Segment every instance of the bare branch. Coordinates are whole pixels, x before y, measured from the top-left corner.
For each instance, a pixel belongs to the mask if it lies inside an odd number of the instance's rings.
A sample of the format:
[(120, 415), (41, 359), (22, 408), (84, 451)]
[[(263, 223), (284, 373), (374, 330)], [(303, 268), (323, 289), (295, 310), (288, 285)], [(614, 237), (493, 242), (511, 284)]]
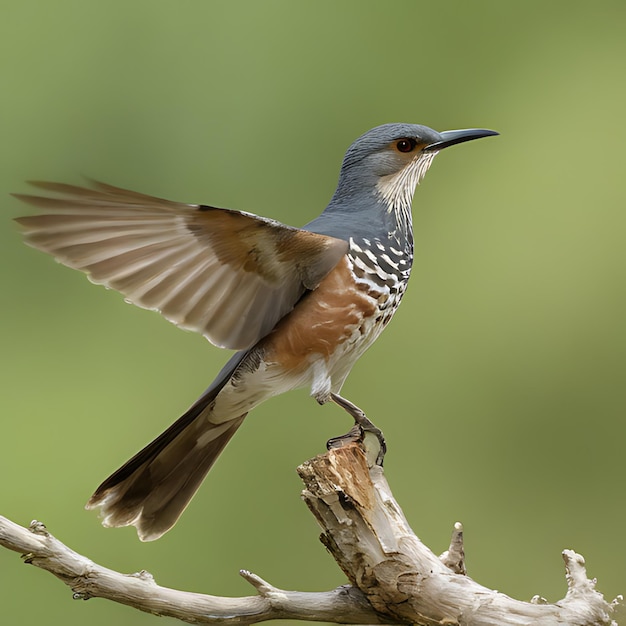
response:
[(566, 598), (555, 604), (522, 602), (482, 586), (463, 574), (464, 564), (461, 525), (455, 526), (450, 548), (440, 559), (425, 546), (412, 531), (394, 498), (380, 466), (367, 469), (366, 458), (357, 445), (352, 444), (315, 458), (300, 467), (299, 472), (305, 484), (304, 499), (324, 530), (322, 540), (354, 586), (358, 587), (367, 597), (374, 609), (389, 620), (430, 626), (436, 624), (483, 626), (553, 626), (561, 623), (570, 626), (595, 626), (612, 624), (611, 615), (616, 604), (609, 604), (595, 588), (595, 582), (587, 579), (582, 557), (569, 550), (564, 552), (569, 589)]
[(156, 615), (173, 617), (187, 622), (210, 624), (251, 624), (271, 619), (284, 619), (352, 623), (381, 623), (360, 591), (347, 586), (320, 593), (308, 593), (279, 590), (248, 571), (242, 571), (241, 575), (256, 588), (259, 595), (239, 598), (219, 597), (175, 590), (157, 585), (152, 575), (144, 570), (134, 574), (125, 575), (101, 566), (72, 550), (48, 532), (43, 524), (34, 520), (28, 529), (0, 516), (0, 545), (22, 554), (25, 561), (52, 573), (72, 589), (74, 599), (105, 598)]
[(479, 626), (598, 626), (615, 624), (611, 617), (621, 597), (609, 604), (595, 588), (595, 581), (588, 580), (583, 557), (570, 550), (563, 551), (568, 589), (566, 597), (553, 605), (537, 595), (529, 602), (522, 602), (479, 585), (465, 574), (462, 524), (455, 524), (449, 549), (439, 558), (416, 537), (394, 499), (380, 467), (368, 468), (366, 458), (358, 444), (348, 444), (306, 462), (298, 470), (305, 485), (303, 498), (323, 528), (322, 540), (352, 584), (328, 592), (310, 593), (280, 590), (258, 576), (243, 569), (240, 574), (256, 589), (258, 596), (227, 598), (180, 591), (159, 586), (147, 571), (125, 575), (103, 567), (75, 552), (51, 535), (40, 522), (32, 522), (28, 530), (0, 516), (0, 545), (23, 554), (26, 562), (51, 572), (71, 588), (75, 599), (106, 598), (153, 614), (174, 617), (187, 622), (211, 624), (251, 624), (270, 619), (283, 619), (361, 624), (397, 624)]

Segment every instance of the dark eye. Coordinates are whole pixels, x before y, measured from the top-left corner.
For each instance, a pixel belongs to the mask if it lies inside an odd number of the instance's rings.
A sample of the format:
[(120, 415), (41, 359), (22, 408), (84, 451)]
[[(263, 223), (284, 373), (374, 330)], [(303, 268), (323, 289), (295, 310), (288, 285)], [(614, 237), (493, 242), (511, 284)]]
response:
[(416, 146), (416, 141), (413, 139), (405, 138), (400, 140), (396, 143), (396, 147), (400, 152), (405, 153), (411, 152)]

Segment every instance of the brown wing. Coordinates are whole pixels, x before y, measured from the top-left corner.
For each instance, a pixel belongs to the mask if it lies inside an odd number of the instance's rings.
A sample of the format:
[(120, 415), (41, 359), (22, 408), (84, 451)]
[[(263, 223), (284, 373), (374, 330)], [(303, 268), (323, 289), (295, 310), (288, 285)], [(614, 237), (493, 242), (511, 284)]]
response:
[(180, 327), (199, 332), (216, 345), (233, 349), (247, 349), (272, 330), (278, 320), (291, 310), (305, 289), (313, 289), (348, 250), (346, 241), (305, 231), (247, 213), (205, 206), (177, 203), (98, 183), (91, 189), (56, 183), (34, 182), (35, 187), (56, 193), (59, 197), (16, 194), (17, 198), (44, 210), (43, 214), (17, 218), (28, 244), (51, 254), (65, 265), (86, 272), (92, 281), (120, 291), (131, 302), (141, 307), (155, 310)]

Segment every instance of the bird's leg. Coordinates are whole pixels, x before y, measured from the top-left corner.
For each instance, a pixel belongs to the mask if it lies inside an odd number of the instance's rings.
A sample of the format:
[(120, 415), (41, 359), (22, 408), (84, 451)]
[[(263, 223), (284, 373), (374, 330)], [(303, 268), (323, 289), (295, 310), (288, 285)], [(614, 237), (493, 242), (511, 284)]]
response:
[(382, 466), (386, 450), (386, 443), (382, 431), (375, 426), (367, 417), (365, 413), (353, 403), (339, 395), (331, 392), (330, 399), (336, 404), (341, 407), (351, 415), (355, 421), (355, 425), (347, 434), (330, 439), (327, 443), (327, 449), (340, 447), (348, 441), (364, 441), (367, 434), (371, 434), (375, 436), (379, 445), (374, 463), (377, 465)]

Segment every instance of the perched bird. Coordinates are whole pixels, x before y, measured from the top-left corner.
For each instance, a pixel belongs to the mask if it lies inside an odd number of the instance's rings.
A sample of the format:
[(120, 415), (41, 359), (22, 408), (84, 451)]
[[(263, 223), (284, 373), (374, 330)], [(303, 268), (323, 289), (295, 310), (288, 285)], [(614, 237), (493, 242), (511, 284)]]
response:
[(341, 169), (337, 189), (321, 215), (300, 229), (252, 214), (209, 206), (173, 202), (99, 183), (86, 188), (56, 183), (34, 182), (35, 186), (54, 195), (15, 195), (20, 199), (43, 210), (42, 214), (17, 218), (27, 243), (56, 257), (59, 262), (87, 273), (91, 281), (120, 291), (130, 303), (158, 311), (175, 325), (201, 333), (216, 346), (237, 350), (201, 397), (173, 424), (102, 483), (85, 506), (101, 509), (104, 526), (135, 525), (141, 541), (156, 540), (174, 525), (217, 458), (251, 409), (271, 397), (299, 387), (310, 387), (312, 396), (321, 404), (333, 401), (348, 411), (362, 428), (383, 437), (359, 408), (338, 394), (353, 365), (390, 321), (407, 287), (413, 256), (411, 202), (416, 187), (439, 151), (451, 145), (499, 133), (483, 129), (437, 132), (423, 125), (385, 124), (366, 132), (348, 148)]

